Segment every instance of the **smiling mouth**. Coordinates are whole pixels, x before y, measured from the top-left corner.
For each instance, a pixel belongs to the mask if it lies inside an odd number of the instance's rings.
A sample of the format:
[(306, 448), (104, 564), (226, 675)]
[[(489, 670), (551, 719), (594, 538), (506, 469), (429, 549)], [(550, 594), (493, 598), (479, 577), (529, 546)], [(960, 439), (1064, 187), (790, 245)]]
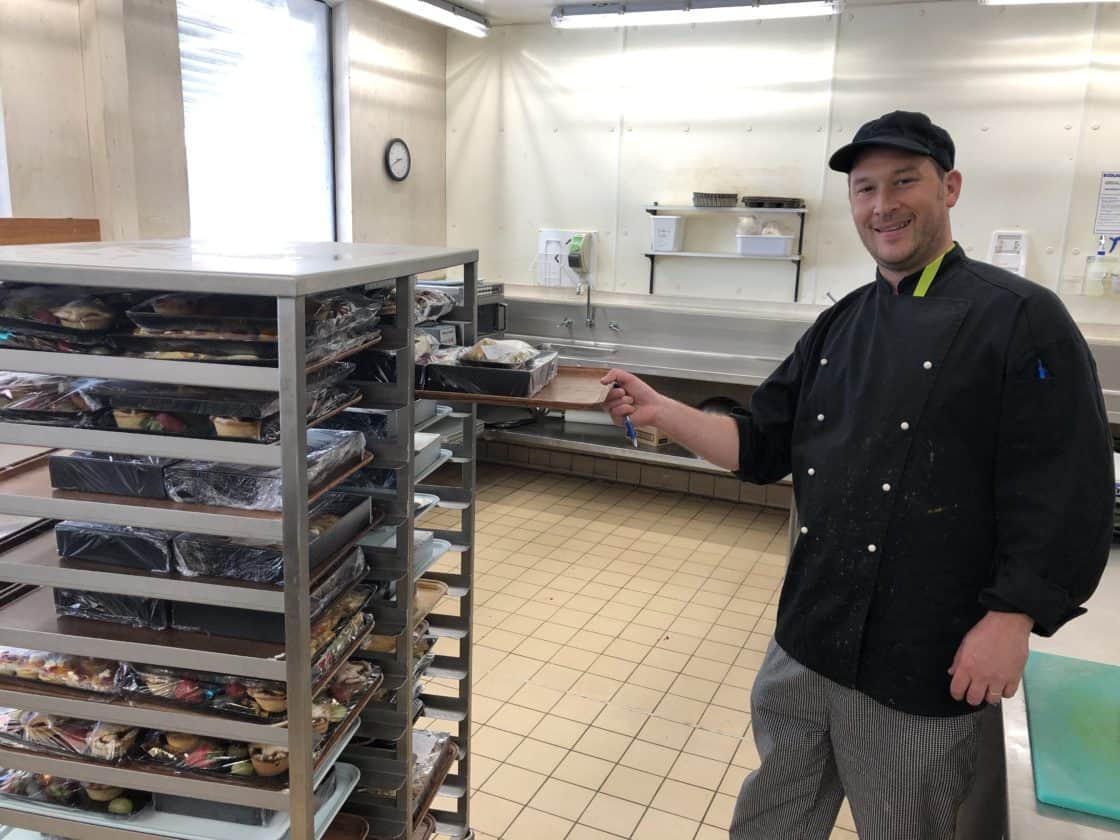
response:
[(911, 225), (912, 219), (889, 226), (874, 227), (875, 232), (881, 234), (897, 232)]

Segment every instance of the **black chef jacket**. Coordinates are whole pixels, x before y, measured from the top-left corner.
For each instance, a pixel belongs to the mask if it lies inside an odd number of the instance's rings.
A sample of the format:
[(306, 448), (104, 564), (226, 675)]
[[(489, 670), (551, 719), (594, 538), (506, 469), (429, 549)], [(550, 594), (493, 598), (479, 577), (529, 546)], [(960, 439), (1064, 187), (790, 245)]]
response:
[(740, 439), (740, 478), (769, 484), (791, 473), (802, 524), (780, 598), (775, 640), (797, 661), (840, 684), (858, 689), (883, 704), (913, 714), (948, 717), (975, 709), (950, 697), (948, 669), (965, 633), (989, 610), (1024, 612), (1035, 620), (1035, 631), (1047, 636), (1082, 610), (1103, 572), (1110, 546), (1115, 492), (1111, 438), (1094, 359), (1059, 298), (1041, 286), (965, 256), (958, 244), (946, 255), (927, 297), (912, 297), (919, 274), (905, 278), (896, 296), (881, 275), (825, 311), (798, 342), (794, 351), (755, 393), (747, 410), (736, 416)]

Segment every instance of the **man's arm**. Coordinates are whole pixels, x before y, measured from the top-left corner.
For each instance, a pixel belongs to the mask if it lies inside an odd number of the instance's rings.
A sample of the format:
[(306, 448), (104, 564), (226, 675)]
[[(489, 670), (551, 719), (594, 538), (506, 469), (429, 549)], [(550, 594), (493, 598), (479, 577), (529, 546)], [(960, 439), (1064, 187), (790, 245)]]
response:
[(711, 463), (732, 471), (738, 470), (740, 465), (740, 438), (737, 424), (729, 417), (706, 413), (664, 396), (633, 374), (613, 368), (602, 379), (603, 384), (617, 383), (621, 387), (613, 388), (603, 406), (617, 426), (622, 426), (627, 415), (635, 425), (652, 425), (663, 431), (675, 441)]
[(1012, 695), (1018, 686), (1027, 657), (1030, 630), (1049, 636), (1067, 621), (1085, 612), (1081, 605), (1094, 591), (1108, 558), (1114, 512), (1114, 487), (1111, 435), (1093, 359), (1075, 324), (1055, 295), (1041, 292), (1023, 303), (1010, 343), (1003, 391), (994, 480), (997, 537), (994, 580), (981, 594), (980, 603), (990, 611), (963, 639), (951, 669), (951, 694), (975, 704)]

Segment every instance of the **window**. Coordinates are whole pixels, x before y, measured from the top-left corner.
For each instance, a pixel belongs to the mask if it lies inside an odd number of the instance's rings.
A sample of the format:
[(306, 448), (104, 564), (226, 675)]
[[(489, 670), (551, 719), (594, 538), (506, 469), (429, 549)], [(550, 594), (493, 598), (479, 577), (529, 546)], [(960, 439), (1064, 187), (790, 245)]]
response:
[(237, 238), (250, 240), (330, 241), (335, 239), (329, 8), (318, 0), (177, 0), (192, 238)]

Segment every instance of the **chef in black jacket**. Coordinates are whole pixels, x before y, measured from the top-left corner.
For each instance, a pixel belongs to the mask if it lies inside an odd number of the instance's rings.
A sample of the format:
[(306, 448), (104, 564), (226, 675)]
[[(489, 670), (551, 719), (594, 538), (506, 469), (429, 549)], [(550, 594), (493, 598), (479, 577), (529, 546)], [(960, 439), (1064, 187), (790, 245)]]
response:
[(979, 727), (1002, 697), (1014, 695), (1023, 674), (1030, 631), (1048, 636), (1079, 613), (1101, 576), (1110, 548), (1114, 495), (1111, 436), (1095, 366), (1086, 344), (1058, 297), (1042, 286), (966, 256), (952, 238), (949, 213), (962, 193), (952, 138), (922, 113), (894, 112), (866, 124), (830, 160), (830, 168), (848, 175), (850, 205), (857, 232), (878, 266), (874, 281), (854, 291), (819, 316), (789, 356), (755, 393), (747, 410), (731, 418), (709, 415), (668, 399), (626, 371), (612, 370), (603, 381), (619, 383), (605, 406), (615, 421), (657, 426), (705, 458), (762, 485), (792, 474), (802, 525), (781, 592), (776, 631), (752, 691), (752, 727), (762, 764), (742, 785), (731, 829), (732, 840), (826, 839), (846, 793), (862, 840), (943, 840), (953, 836), (958, 811), (975, 776)]

